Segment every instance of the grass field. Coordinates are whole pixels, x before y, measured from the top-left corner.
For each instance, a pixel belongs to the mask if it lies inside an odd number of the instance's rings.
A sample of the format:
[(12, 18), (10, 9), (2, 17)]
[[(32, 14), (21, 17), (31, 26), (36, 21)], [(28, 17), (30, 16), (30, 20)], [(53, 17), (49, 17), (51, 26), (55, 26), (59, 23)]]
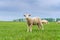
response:
[(0, 22), (0, 40), (60, 40), (60, 24), (55, 24), (57, 23), (52, 22), (48, 24), (44, 24), (44, 28), (46, 29), (43, 30), (38, 30), (37, 26), (33, 26), (33, 31), (31, 32), (27, 32), (26, 30), (27, 26), (26, 28), (26, 23), (22, 22)]

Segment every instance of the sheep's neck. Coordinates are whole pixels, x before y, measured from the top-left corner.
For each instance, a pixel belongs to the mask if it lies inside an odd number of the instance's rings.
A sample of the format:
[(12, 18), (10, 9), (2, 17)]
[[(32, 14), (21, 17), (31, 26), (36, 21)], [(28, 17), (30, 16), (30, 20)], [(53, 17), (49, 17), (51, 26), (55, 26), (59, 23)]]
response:
[(26, 18), (28, 24), (29, 24), (33, 23), (31, 22), (31, 18)]
[(27, 18), (25, 19), (29, 22), (31, 19), (32, 18)]

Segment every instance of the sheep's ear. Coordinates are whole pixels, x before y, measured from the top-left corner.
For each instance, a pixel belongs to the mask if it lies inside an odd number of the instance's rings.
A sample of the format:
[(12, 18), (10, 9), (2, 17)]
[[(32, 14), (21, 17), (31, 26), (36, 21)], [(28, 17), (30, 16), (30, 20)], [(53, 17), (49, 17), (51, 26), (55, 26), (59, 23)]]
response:
[(30, 14), (29, 16), (31, 16)]
[(24, 16), (25, 18), (25, 15)]

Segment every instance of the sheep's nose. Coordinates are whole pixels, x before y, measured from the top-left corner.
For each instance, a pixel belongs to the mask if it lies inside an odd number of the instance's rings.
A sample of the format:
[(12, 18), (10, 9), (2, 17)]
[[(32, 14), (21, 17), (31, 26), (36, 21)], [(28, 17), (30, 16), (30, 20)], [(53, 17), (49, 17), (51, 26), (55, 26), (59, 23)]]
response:
[(25, 17), (28, 18), (28, 16)]
[(27, 16), (26, 18), (28, 18)]

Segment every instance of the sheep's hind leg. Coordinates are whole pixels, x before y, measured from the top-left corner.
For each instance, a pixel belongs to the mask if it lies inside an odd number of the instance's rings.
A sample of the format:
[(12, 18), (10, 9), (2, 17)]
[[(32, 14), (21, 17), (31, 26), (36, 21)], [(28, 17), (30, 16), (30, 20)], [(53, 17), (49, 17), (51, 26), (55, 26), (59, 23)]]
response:
[(41, 28), (39, 24), (37, 24), (38, 28), (39, 31)]
[(41, 27), (43, 31), (44, 29), (43, 24), (41, 22)]

